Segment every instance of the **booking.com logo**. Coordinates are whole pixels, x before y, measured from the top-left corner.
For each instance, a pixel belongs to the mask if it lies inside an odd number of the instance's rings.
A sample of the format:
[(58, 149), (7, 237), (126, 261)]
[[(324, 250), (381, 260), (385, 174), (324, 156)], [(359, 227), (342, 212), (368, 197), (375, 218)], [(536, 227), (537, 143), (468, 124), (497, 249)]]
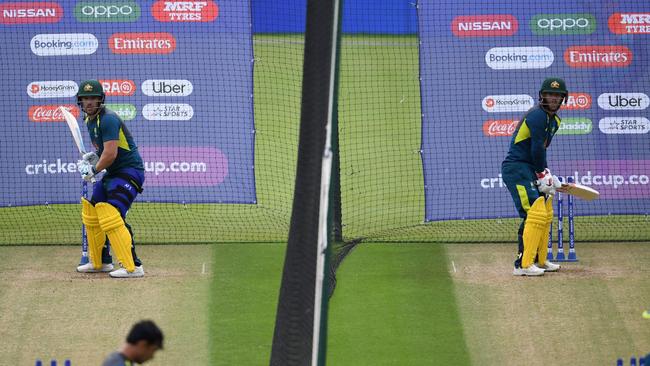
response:
[(554, 54), (549, 48), (545, 47), (496, 47), (489, 50), (485, 56), (485, 61), (488, 66), (493, 69), (535, 69), (548, 68), (554, 62)]
[(68, 34), (39, 34), (33, 37), (30, 42), (30, 46), (33, 53), (38, 56), (57, 56), (80, 55), (87, 55), (95, 53), (98, 47), (98, 41), (96, 37), (89, 33), (70, 33)]

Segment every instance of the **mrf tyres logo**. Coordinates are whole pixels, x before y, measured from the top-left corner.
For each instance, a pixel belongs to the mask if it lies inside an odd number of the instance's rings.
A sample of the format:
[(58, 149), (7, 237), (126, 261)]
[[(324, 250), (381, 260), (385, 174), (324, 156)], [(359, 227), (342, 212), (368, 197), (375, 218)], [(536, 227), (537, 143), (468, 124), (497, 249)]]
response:
[(565, 62), (571, 67), (580, 68), (593, 68), (616, 67), (627, 67), (632, 62), (633, 56), (632, 51), (625, 46), (610, 45), (604, 46), (575, 46), (569, 47), (565, 50), (564, 57)]
[(496, 47), (489, 50), (485, 55), (485, 61), (488, 66), (493, 69), (539, 69), (548, 68), (554, 62), (554, 54), (549, 48), (545, 47)]
[(458, 37), (481, 37), (504, 36), (511, 36), (517, 32), (518, 28), (518, 21), (514, 16), (506, 14), (494, 14), (492, 15), (480, 15), (458, 16), (453, 19), (451, 26), (453, 34)]
[(15, 24), (44, 23), (55, 23), (60, 21), (63, 15), (63, 10), (59, 4), (54, 2), (7, 2), (0, 5), (0, 24), (4, 24), (8, 25)]
[(173, 35), (169, 33), (159, 32), (155, 33), (115, 33), (108, 39), (109, 47), (113, 53), (118, 54), (168, 54), (174, 51), (176, 47), (176, 41)]
[(540, 14), (536, 15), (531, 19), (530, 24), (531, 29), (534, 34), (543, 36), (556, 35), (592, 34), (596, 28), (596, 19), (592, 14), (584, 13), (580, 13), (578, 14)]
[(212, 22), (217, 18), (219, 11), (217, 4), (213, 1), (156, 1), (152, 7), (152, 14), (155, 19), (161, 22)]
[(650, 34), (650, 13), (613, 13), (608, 20), (608, 25), (611, 32), (617, 34)]
[(81, 22), (133, 22), (138, 20), (141, 14), (140, 8), (138, 4), (129, 0), (128, 2), (81, 2), (77, 3), (74, 9), (74, 14), (77, 20)]

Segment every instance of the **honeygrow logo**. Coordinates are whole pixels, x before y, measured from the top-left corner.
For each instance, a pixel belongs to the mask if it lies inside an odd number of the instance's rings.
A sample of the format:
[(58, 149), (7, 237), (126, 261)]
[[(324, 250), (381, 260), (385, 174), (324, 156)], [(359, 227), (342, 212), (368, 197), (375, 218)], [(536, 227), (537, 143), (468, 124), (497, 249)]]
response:
[[(59, 105), (42, 105), (40, 106), (31, 106), (28, 112), (29, 120), (33, 122), (64, 122), (64, 117), (60, 110), (58, 109)], [(79, 111), (76, 105), (69, 104), (62, 106), (67, 109), (77, 118), (79, 117)]]
[(626, 67), (632, 62), (633, 56), (632, 51), (625, 46), (608, 45), (606, 46), (574, 46), (567, 48), (564, 54), (564, 60), (570, 67), (581, 68), (621, 67)]
[(59, 4), (54, 2), (8, 2), (0, 5), (0, 23), (9, 25), (14, 24), (41, 23), (55, 23), (60, 21), (63, 15), (63, 10)]
[(514, 16), (505, 14), (496, 14), (492, 15), (480, 15), (458, 16), (452, 20), (452, 33), (458, 37), (478, 37), (501, 36), (510, 36), (516, 33), (518, 29), (518, 21)]
[(650, 13), (613, 13), (608, 20), (608, 25), (611, 32), (617, 34), (650, 34)]
[(122, 79), (109, 79), (107, 80), (99, 80), (100, 84), (101, 83), (106, 96), (130, 96), (134, 94), (136, 90), (136, 85), (132, 80)]
[(575, 93), (569, 93), (568, 97), (562, 106), (562, 110), (583, 110), (590, 109), (592, 104), (592, 99), (590, 94), (581, 92), (577, 92)]
[(213, 1), (156, 1), (152, 7), (152, 14), (155, 19), (161, 22), (212, 22), (217, 18), (219, 11), (217, 4)]
[(118, 54), (167, 54), (173, 52), (176, 47), (176, 40), (172, 34), (160, 32), (161, 33), (115, 33), (108, 39), (109, 47), (113, 53)]
[(491, 137), (512, 136), (517, 127), (519, 120), (502, 119), (504, 120), (487, 120), (483, 125), (483, 132), (485, 136)]

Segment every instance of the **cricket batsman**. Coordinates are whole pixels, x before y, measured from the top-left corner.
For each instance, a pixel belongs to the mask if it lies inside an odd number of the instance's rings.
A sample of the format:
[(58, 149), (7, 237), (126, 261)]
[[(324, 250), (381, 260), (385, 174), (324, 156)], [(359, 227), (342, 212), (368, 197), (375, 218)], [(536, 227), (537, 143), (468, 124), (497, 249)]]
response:
[[(84, 180), (91, 182), (97, 173), (106, 170), (106, 174), (93, 184), (93, 193), (90, 201), (81, 197), (82, 213), (82, 220), (86, 227), (90, 262), (76, 268), (80, 272), (109, 272), (110, 277), (119, 278), (144, 277), (144, 271), (141, 262), (136, 255), (131, 228), (125, 221), (128, 210), (138, 194), (141, 193), (144, 180), (144, 166), (136, 145), (128, 129), (118, 115), (104, 106), (105, 96), (102, 85), (96, 80), (89, 80), (81, 83), (77, 95), (77, 103), (85, 115), (85, 123), (96, 151), (85, 154), (76, 165)], [(112, 259), (108, 251), (108, 241), (122, 267), (113, 271)]]
[(539, 103), (525, 114), (518, 124), (511, 141), (508, 153), (502, 164), (502, 177), (512, 197), (520, 217), (523, 219), (518, 232), (518, 254), (514, 264), (513, 276), (539, 276), (547, 272), (559, 271), (560, 266), (545, 259), (550, 227), (553, 216), (552, 198), (557, 191), (563, 192), (562, 184), (557, 177), (551, 174), (547, 164), (546, 151), (559, 127), (562, 120), (556, 114), (568, 94), (565, 82), (560, 78), (552, 77), (544, 80), (538, 93)]

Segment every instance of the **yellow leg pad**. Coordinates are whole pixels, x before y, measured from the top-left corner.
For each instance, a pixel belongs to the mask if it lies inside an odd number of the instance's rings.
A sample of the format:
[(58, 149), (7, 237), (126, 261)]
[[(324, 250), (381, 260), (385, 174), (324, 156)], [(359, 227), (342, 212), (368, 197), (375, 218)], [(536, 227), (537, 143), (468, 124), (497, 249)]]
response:
[(91, 262), (96, 270), (100, 269), (102, 265), (101, 258), (102, 249), (105, 243), (106, 237), (105, 233), (101, 228), (95, 207), (86, 199), (82, 197), (81, 199), (82, 209), (82, 221), (86, 228), (87, 239), (88, 243), (88, 252)]
[(522, 268), (528, 268), (533, 264), (538, 248), (540, 242), (544, 236), (544, 232), (548, 233), (546, 229), (547, 213), (544, 197), (538, 197), (535, 201), (527, 213), (527, 217), (525, 223), (523, 236), (524, 250), (522, 261)]
[(96, 204), (95, 209), (96, 209), (100, 225), (110, 240), (113, 249), (118, 259), (128, 272), (133, 272), (135, 269), (134, 261), (131, 253), (132, 241), (131, 237), (118, 210), (113, 206), (107, 203), (101, 202)]
[(553, 197), (551, 194), (546, 200), (545, 204), (546, 210), (546, 222), (544, 234), (538, 245), (537, 254), (538, 252), (538, 259), (540, 266), (544, 266), (546, 261), (546, 257), (547, 253), (550, 229), (554, 214), (552, 202), (553, 202)]

